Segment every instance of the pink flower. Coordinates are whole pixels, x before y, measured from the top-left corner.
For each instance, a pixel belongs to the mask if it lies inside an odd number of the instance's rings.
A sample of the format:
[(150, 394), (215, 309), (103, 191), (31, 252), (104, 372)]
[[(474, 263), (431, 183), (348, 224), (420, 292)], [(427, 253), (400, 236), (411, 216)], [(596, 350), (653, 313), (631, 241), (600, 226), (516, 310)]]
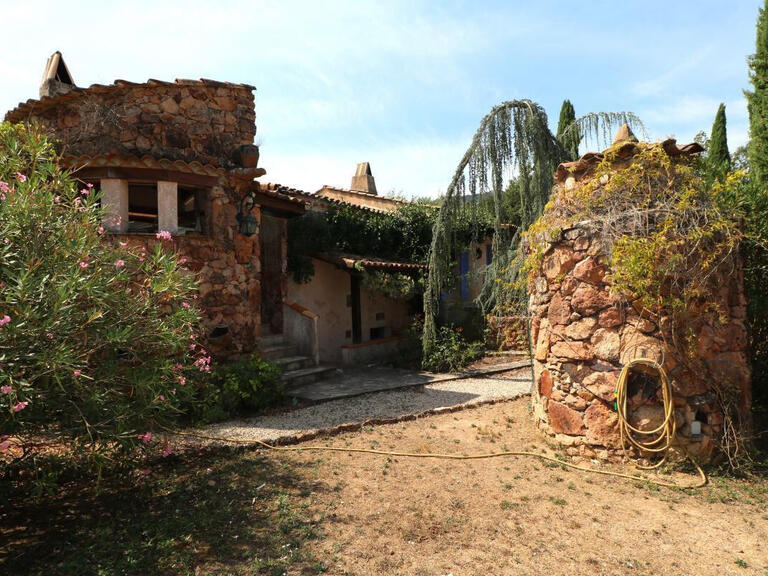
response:
[(55, 196), (54, 199), (54, 203), (60, 203), (61, 201), (61, 197), (59, 196)]
[(5, 386), (0, 387), (0, 393), (7, 395), (12, 393), (14, 391), (13, 390), (12, 386), (8, 385), (3, 385)]
[(11, 243), (10, 242), (9, 238), (5, 237), (4, 239), (4, 243), (7, 244)]
[(211, 358), (206, 356), (202, 356), (195, 361), (193, 365), (197, 366), (200, 371), (205, 372), (210, 372), (210, 366)]
[(151, 441), (152, 437), (152, 433), (150, 432), (146, 432), (146, 433), (142, 435), (138, 435), (138, 438), (142, 443), (147, 444)]
[(18, 403), (12, 407), (12, 411), (15, 413), (19, 412), (24, 409), (28, 406), (29, 402), (25, 401), (23, 401)]
[(87, 188), (85, 188), (80, 190), (80, 194), (84, 196), (88, 196), (90, 194), (90, 190)]
[(123, 248), (127, 246), (127, 242), (121, 241), (119, 241), (119, 246)]
[(10, 442), (6, 441), (2, 441), (4, 442), (0, 442), (0, 452), (7, 451), (10, 447), (11, 446)]
[(80, 261), (79, 265), (81, 269), (84, 269), (88, 267), (88, 263), (85, 261)]
[(184, 301), (185, 302), (182, 302), (181, 306), (186, 309), (190, 309), (191, 306), (190, 305), (188, 302)]
[(156, 238), (158, 239), (170, 241), (172, 238), (171, 233), (168, 231), (162, 230), (164, 231), (160, 231), (156, 234)]
[(178, 376), (178, 381), (181, 386), (184, 386), (186, 383), (186, 379), (183, 375), (179, 375), (181, 376)]
[(177, 391), (177, 390), (178, 389), (175, 388), (171, 389), (170, 393), (174, 396), (176, 395)]
[(54, 338), (54, 337), (53, 333), (50, 333), (50, 332), (46, 334), (46, 336), (49, 340), (53, 340)]
[(115, 262), (115, 266), (118, 268), (121, 268), (125, 266), (125, 262), (123, 259), (119, 259)]
[(169, 446), (166, 446), (164, 450), (162, 452), (162, 457), (167, 457), (172, 454), (173, 451), (172, 450)]
[(80, 206), (82, 201), (81, 200), (79, 197), (76, 197), (73, 202), (74, 205), (76, 206)]
[(105, 230), (103, 226), (99, 226), (98, 229), (98, 234), (100, 235), (104, 234)]
[(3, 181), (0, 180), (0, 191), (4, 192), (5, 193), (10, 193), (10, 187), (7, 182)]
[(180, 363), (176, 363), (172, 368), (173, 371), (178, 371), (182, 369), (183, 369), (183, 365)]
[(5, 315), (1, 318), (0, 319), (0, 327), (1, 327), (11, 322), (11, 318), (7, 315)]
[(166, 402), (166, 399), (164, 395), (163, 394), (159, 394), (161, 395), (158, 395), (158, 400), (161, 402)]
[(73, 370), (73, 375), (75, 378), (79, 378), (81, 376), (82, 372), (82, 371), (78, 369), (74, 369), (76, 370)]
[(27, 180), (27, 177), (23, 174), (19, 172), (17, 172), (16, 175), (16, 177), (18, 181), (23, 183), (24, 182)]

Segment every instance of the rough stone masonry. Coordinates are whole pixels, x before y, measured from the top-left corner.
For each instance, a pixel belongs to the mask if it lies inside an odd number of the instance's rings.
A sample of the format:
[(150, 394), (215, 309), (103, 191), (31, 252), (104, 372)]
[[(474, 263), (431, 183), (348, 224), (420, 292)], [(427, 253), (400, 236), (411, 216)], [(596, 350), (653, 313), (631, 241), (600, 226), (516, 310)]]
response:
[[(739, 410), (748, 412), (750, 397), (750, 373), (747, 355), (746, 304), (740, 259), (735, 255), (730, 266), (719, 272), (717, 303), (728, 317), (714, 323), (701, 314), (689, 328), (698, 336), (693, 358), (683, 358), (665, 343), (670, 341), (671, 317), (653, 319), (643, 315), (641, 308), (612, 293), (609, 261), (592, 223), (582, 222), (561, 232), (548, 245), (546, 253), (530, 283), (529, 312), (531, 316), (535, 381), (533, 404), (537, 425), (563, 446), (569, 455), (608, 458), (621, 454), (614, 394), (621, 367), (633, 358), (642, 356), (662, 361), (672, 383), (679, 442), (705, 459), (712, 455), (723, 433), (723, 415), (713, 382), (730, 381), (738, 395)], [(593, 178), (591, 167), (603, 158), (595, 155), (561, 167), (556, 176), (556, 191), (575, 191)], [(650, 426), (659, 421), (661, 406), (650, 403), (633, 411), (634, 426)], [(693, 421), (701, 422), (701, 434), (690, 434)], [(624, 169), (631, 161), (631, 153), (616, 170)]]

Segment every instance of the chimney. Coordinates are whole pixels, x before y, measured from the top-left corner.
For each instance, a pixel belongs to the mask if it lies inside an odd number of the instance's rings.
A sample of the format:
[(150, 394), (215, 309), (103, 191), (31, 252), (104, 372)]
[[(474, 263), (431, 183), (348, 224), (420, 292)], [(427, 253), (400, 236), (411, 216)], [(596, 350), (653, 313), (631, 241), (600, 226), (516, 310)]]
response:
[(39, 90), (39, 98), (55, 96), (69, 92), (76, 87), (74, 83), (61, 53), (57, 51), (48, 58)]
[(358, 163), (355, 175), (353, 176), (350, 188), (353, 191), (361, 192), (374, 195), (377, 195), (377, 192), (374, 178), (371, 172), (370, 166), (368, 162)]

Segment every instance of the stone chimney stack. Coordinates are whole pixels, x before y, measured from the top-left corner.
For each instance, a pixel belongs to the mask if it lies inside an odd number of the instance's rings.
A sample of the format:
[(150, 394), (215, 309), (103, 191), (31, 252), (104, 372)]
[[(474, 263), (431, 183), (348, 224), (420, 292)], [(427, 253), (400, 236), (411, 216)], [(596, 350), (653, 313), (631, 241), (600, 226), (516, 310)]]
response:
[(358, 163), (355, 175), (353, 176), (350, 188), (353, 191), (361, 192), (374, 195), (377, 195), (377, 192), (374, 178), (372, 174), (370, 166), (368, 162)]
[(39, 91), (40, 98), (49, 97), (67, 93), (76, 87), (62, 56), (61, 52), (57, 51), (48, 58), (44, 72)]

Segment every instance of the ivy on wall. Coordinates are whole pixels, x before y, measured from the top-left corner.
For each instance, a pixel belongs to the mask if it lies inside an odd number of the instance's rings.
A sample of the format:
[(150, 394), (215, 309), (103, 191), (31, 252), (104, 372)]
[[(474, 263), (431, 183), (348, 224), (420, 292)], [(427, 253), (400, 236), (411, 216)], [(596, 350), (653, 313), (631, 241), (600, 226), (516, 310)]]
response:
[[(342, 254), (371, 257), (392, 261), (427, 264), (433, 228), (438, 212), (436, 204), (421, 201), (404, 204), (393, 213), (378, 213), (343, 204), (330, 206), (326, 212), (310, 212), (289, 222), (288, 237), (288, 271), (297, 283), (308, 283), (314, 275), (313, 256), (324, 254), (332, 256)], [(453, 229), (455, 246), (463, 248), (482, 240), (493, 231), (493, 206), (490, 198), (479, 203)], [(383, 272), (366, 272), (363, 276), (364, 285), (368, 288), (392, 297), (407, 298), (423, 292), (423, 281), (402, 274)]]

